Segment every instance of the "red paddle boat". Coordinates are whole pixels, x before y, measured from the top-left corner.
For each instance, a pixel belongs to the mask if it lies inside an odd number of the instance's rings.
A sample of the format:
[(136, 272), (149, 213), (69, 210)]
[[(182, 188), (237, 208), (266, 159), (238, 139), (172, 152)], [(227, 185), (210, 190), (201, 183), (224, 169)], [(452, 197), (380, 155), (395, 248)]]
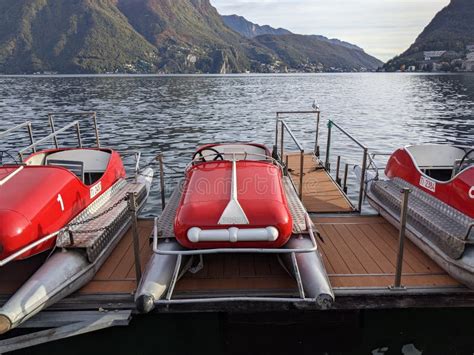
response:
[(292, 233), (292, 218), (287, 203), (282, 182), (283, 173), (281, 167), (275, 164), (268, 149), (264, 146), (256, 144), (239, 145), (233, 144), (215, 144), (204, 146), (198, 149), (194, 156), (192, 164), (186, 169), (184, 190), (177, 210), (174, 227), (176, 238), (181, 245), (190, 249), (223, 248), (233, 247), (238, 248), (279, 248), (287, 243)]
[[(185, 172), (185, 180), (176, 187), (154, 229), (153, 248), (154, 253), (150, 259), (135, 295), (135, 301), (139, 312), (148, 313), (157, 305), (167, 305), (175, 301), (171, 299), (178, 278), (190, 268), (195, 256), (204, 262), (203, 255), (216, 254), (272, 254), (277, 256), (284, 267), (300, 284), (300, 297), (314, 301), (317, 306), (324, 309), (331, 307), (334, 297), (314, 235), (312, 223), (298, 196), (289, 176), (285, 176), (281, 163), (273, 158), (271, 153), (264, 145), (248, 143), (212, 144), (199, 147)], [(221, 298), (221, 300), (235, 301), (236, 299)], [(187, 301), (180, 299), (175, 302)]]
[(370, 204), (386, 218), (398, 228), (400, 222), (401, 189), (407, 188), (411, 191), (408, 202), (407, 236), (452, 276), (468, 286), (474, 289), (474, 149), (467, 147), (459, 147), (447, 145), (427, 144), (428, 145), (410, 146), (399, 149), (392, 154), (385, 169), (385, 174), (388, 179), (379, 179), (377, 175), (367, 176), (367, 197)]
[[(38, 145), (54, 139), (57, 148), (34, 153), (20, 163), (0, 166), (0, 271), (9, 263), (14, 263), (43, 252), (50, 251), (50, 255), (38, 269), (0, 308), (0, 335), (18, 326), (37, 313), (79, 289), (91, 280), (127, 231), (132, 222), (128, 198), (133, 195), (137, 212), (142, 208), (148, 196), (154, 171), (149, 167), (139, 171), (139, 160), (140, 154), (136, 153), (137, 161), (134, 182), (125, 178), (125, 169), (120, 155), (113, 150), (100, 148), (96, 116), (93, 112), (97, 148), (83, 148), (79, 125), (81, 121), (76, 121), (56, 131), (50, 114), (50, 125), (54, 133), (38, 141), (34, 141), (30, 121), (0, 133), (1, 137), (28, 126), (31, 145), (19, 151), (21, 158), (25, 151), (35, 150)], [(59, 148), (57, 135), (75, 127), (78, 134), (78, 148)], [(85, 115), (85, 113), (70, 113), (67, 115)]]
[[(54, 149), (39, 152), (30, 156), (20, 165), (0, 167), (0, 260), (4, 259), (48, 235), (56, 232), (67, 225), (70, 221), (112, 186), (120, 179), (125, 177), (125, 172), (121, 157), (118, 153), (110, 149)], [(56, 240), (53, 238), (20, 255), (16, 259), (24, 259), (53, 248)]]

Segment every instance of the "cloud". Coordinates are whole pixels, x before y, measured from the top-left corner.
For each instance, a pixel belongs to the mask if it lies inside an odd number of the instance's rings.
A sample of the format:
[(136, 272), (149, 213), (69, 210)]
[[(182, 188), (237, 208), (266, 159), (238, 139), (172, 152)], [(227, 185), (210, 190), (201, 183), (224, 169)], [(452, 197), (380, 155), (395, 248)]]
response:
[(258, 1), (236, 0), (211, 0), (212, 4), (223, 14), (236, 14), (241, 15), (253, 22), (286, 28), (296, 33), (307, 34), (319, 34), (348, 41), (361, 46), (369, 53), (378, 57), (383, 60), (388, 60), (408, 48), (408, 47), (439, 10), (448, 4), (450, 0), (291, 0), (264, 0)]

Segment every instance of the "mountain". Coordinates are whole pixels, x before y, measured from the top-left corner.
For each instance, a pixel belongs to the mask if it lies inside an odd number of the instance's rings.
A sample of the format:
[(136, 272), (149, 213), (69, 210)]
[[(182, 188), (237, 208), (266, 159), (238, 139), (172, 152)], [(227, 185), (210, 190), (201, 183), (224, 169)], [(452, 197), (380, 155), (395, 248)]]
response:
[(356, 45), (337, 39), (330, 39), (324, 36), (320, 35), (309, 35), (312, 37), (316, 39), (334, 44), (346, 47), (347, 48), (355, 50), (363, 51), (364, 50), (360, 47)]
[(68, 73), (109, 71), (128, 64), (151, 63), (155, 61), (157, 53), (156, 48), (145, 40), (142, 36), (129, 26), (127, 18), (116, 8), (113, 0), (86, 1), (70, 0), (1, 0), (0, 5), (0, 72), (9, 73), (29, 73), (39, 71), (54, 71)]
[(325, 71), (338, 69), (344, 71), (348, 71), (370, 69), (375, 69), (384, 64), (376, 58), (369, 55), (361, 50), (355, 50), (329, 41), (321, 40), (314, 36), (310, 36), (291, 34), (289, 35), (264, 35), (255, 37), (254, 40), (275, 52), (278, 57), (291, 68), (295, 68), (301, 71), (314, 71), (316, 70)]
[(230, 28), (241, 35), (247, 38), (253, 38), (260, 35), (268, 35), (266, 34), (276, 35), (291, 34), (291, 31), (281, 28), (277, 29), (267, 25), (260, 26), (260, 25), (253, 23), (241, 16), (235, 15), (223, 15), (222, 18), (225, 24)]
[[(238, 73), (247, 72), (318, 71), (339, 70), (350, 71), (364, 68), (375, 69), (380, 62), (366, 54), (362, 50), (327, 42), (331, 40), (289, 34), (267, 34), (249, 38), (228, 27), (221, 16), (208, 0), (0, 0), (0, 73), (10, 73), (14, 74), (42, 72), (75, 73)], [(270, 27), (260, 26), (261, 31), (270, 31)], [(278, 33), (285, 30), (274, 30)]]
[(248, 70), (257, 70), (261, 63), (269, 63), (273, 61), (272, 53), (228, 28), (215, 8), (210, 4), (209, 0), (118, 0), (118, 8), (127, 18), (131, 26), (157, 48), (161, 59), (159, 67), (161, 71), (182, 73), (193, 72), (205, 72), (218, 73), (241, 72)]
[[(233, 30), (238, 33), (245, 37), (249, 38), (253, 38), (262, 35), (282, 35), (293, 34), (292, 32), (286, 29), (282, 28), (277, 29), (267, 25), (260, 26), (260, 25), (253, 23), (249, 21), (245, 18), (241, 16), (235, 15), (224, 15), (222, 17), (226, 25)], [(338, 45), (344, 46), (350, 49), (363, 50), (363, 49), (353, 44), (337, 39), (330, 39), (324, 36), (320, 35), (309, 35), (319, 40), (332, 43)]]
[(467, 45), (474, 44), (474, 0), (451, 0), (450, 4), (439, 12), (428, 25), (409, 48), (404, 53), (388, 62), (385, 66), (386, 70), (397, 70), (403, 65), (412, 65), (417, 61), (424, 60), (423, 51), (452, 51), (451, 55), (457, 55), (454, 53), (464, 53)]

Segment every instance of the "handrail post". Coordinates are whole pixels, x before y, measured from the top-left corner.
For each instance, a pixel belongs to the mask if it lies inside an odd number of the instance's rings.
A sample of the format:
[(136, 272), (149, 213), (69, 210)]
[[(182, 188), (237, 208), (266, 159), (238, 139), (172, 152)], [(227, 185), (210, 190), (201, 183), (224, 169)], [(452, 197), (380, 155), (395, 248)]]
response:
[(142, 273), (140, 255), (140, 247), (138, 230), (137, 213), (137, 206), (135, 193), (129, 191), (128, 196), (129, 210), (131, 214), (132, 224), (133, 243), (134, 251), (135, 264), (136, 282), (138, 287), (142, 277)]
[(83, 147), (82, 142), (81, 136), (80, 125), (79, 121), (77, 121), (76, 125), (76, 129), (78, 141), (79, 148), (82, 148)]
[(316, 119), (316, 129), (315, 146), (315, 156), (319, 158), (320, 156), (319, 138), (320, 122), (320, 110), (316, 111), (317, 118)]
[[(34, 138), (32, 128), (32, 126), (30, 122), (27, 124), (27, 128), (31, 144), (32, 146), (34, 143)], [(36, 147), (33, 147), (33, 152), (36, 153)]]
[(359, 194), (358, 209), (359, 213), (363, 212), (362, 211), (363, 201), (365, 189), (365, 179), (366, 174), (367, 166), (368, 148), (365, 147), (364, 150), (361, 169), (362, 169), (361, 173), (361, 177)]
[(301, 201), (303, 198), (303, 187), (304, 169), (304, 150), (301, 150), (300, 153), (300, 170), (299, 189), (299, 197)]
[(408, 211), (408, 205), (410, 190), (409, 188), (403, 188), (401, 192), (403, 194), (402, 197), (400, 218), (399, 241), (399, 247), (398, 251), (395, 278), (394, 286), (390, 288), (397, 290), (403, 290), (404, 288), (401, 284), (402, 271), (403, 267), (404, 244), (406, 228)]
[(281, 122), (280, 120), (281, 124), (281, 128), (280, 149), (280, 158), (283, 162), (284, 156), (284, 132), (285, 128), (282, 120)]
[(96, 138), (96, 142), (97, 148), (100, 148), (100, 139), (98, 127), (97, 118), (97, 113), (95, 112), (92, 113), (93, 119), (95, 132)]
[(276, 121), (275, 138), (275, 146), (278, 147), (278, 130), (279, 120), (280, 122), (279, 117), (279, 112), (277, 112), (276, 115)]
[(288, 154), (285, 158), (285, 176), (288, 176), (289, 174), (289, 158)]
[(329, 173), (330, 171), (330, 154), (331, 140), (332, 126), (332, 122), (330, 119), (328, 122), (327, 145), (326, 150), (325, 166), (325, 168)]
[(341, 156), (339, 155), (337, 156), (336, 173), (336, 183), (340, 186), (341, 186), (340, 171)]
[(162, 153), (158, 153), (156, 160), (157, 159), (159, 163), (160, 173), (160, 186), (161, 194), (162, 210), (164, 210), (166, 206), (166, 200), (164, 174), (164, 168), (163, 155)]
[[(52, 133), (53, 135), (55, 132), (55, 128), (53, 115), (52, 114), (48, 114), (48, 118)], [(57, 136), (53, 136), (53, 140), (56, 148), (57, 150), (59, 148), (59, 144), (58, 141)]]
[(349, 164), (347, 163), (345, 163), (344, 175), (343, 184), (343, 190), (346, 195), (348, 190), (347, 186), (348, 174)]

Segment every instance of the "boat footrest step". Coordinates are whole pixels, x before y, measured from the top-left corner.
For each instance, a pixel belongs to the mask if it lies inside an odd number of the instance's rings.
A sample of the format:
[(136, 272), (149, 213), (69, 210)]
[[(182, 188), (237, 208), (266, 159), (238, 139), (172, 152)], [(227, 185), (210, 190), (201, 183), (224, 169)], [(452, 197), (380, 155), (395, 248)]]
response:
[(412, 185), (401, 179), (395, 178), (396, 179), (385, 181), (377, 181), (372, 184), (371, 191), (378, 200), (388, 208), (396, 215), (400, 215), (400, 210), (402, 195), (400, 192), (402, 188), (409, 188), (411, 192), (408, 205), (408, 224), (420, 231), (431, 239), (434, 243), (451, 257), (458, 260), (464, 252), (469, 237), (470, 226), (474, 221), (457, 210), (423, 191), (417, 187)]
[(115, 184), (75, 218), (71, 222), (71, 227), (65, 232), (60, 234), (57, 240), (57, 247), (69, 249), (85, 249), (90, 262), (93, 262), (110, 243), (120, 230), (128, 225), (131, 220), (128, 201), (124, 198), (130, 193), (135, 193), (138, 206), (142, 205), (146, 198), (147, 192), (144, 184), (130, 182), (122, 180)]

